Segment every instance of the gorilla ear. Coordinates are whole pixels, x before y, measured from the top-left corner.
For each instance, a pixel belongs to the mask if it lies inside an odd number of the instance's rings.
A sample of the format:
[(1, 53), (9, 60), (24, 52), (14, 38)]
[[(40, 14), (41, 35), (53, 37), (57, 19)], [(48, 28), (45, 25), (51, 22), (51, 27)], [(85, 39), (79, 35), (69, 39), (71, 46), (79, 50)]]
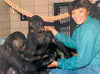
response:
[(29, 17), (27, 17), (27, 20), (31, 22), (33, 20)]
[(29, 22), (29, 25), (32, 26), (32, 22)]

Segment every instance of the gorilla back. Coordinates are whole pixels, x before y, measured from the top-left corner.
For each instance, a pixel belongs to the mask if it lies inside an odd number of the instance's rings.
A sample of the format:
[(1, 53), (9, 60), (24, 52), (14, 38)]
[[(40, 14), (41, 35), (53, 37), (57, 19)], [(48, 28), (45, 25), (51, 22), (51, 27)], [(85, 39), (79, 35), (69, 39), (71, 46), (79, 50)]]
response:
[(21, 52), (21, 50), (23, 50), (25, 48), (26, 40), (25, 36), (20, 32), (15, 32), (11, 34), (6, 38), (6, 39), (3, 45), (1, 46), (0, 47), (0, 74), (9, 74), (9, 73), (13, 74), (14, 71), (15, 73), (16, 74), (25, 74), (24, 68), (22, 67), (23, 65), (23, 61), (21, 57), (20, 58), (20, 53), (18, 53), (18, 51)]

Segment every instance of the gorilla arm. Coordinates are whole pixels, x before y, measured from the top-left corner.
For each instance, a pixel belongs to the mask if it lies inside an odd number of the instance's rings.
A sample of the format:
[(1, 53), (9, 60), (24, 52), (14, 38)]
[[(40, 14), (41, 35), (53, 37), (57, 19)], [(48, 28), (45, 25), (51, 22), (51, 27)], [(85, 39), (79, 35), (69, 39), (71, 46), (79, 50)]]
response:
[[(19, 59), (14, 57), (16, 54), (12, 55), (12, 52), (11, 51), (7, 51), (7, 50), (1, 47), (0, 48), (0, 57), (4, 59), (0, 59), (1, 60), (5, 60), (2, 62), (7, 62), (9, 65), (15, 69), (18, 69), (20, 74), (25, 74), (24, 68), (22, 67), (23, 63), (23, 61), (21, 59), (19, 62)], [(3, 66), (2, 63), (0, 66)]]

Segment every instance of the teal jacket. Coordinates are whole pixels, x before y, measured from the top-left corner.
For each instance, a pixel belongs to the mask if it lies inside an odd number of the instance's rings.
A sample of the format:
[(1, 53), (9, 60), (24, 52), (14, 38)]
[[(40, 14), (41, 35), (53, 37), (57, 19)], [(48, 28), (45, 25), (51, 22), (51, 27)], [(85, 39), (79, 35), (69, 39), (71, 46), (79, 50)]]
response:
[(72, 58), (68, 59), (64, 58), (57, 60), (58, 66), (63, 69), (77, 69), (85, 66), (89, 64), (100, 66), (100, 21), (96, 19), (89, 16), (88, 16), (86, 20), (83, 24), (75, 26), (77, 27), (75, 31), (74, 31), (72, 36), (71, 38), (66, 35), (63, 34), (58, 32), (56, 36), (54, 37), (58, 39), (57, 40), (63, 43), (64, 45), (69, 47), (70, 48), (77, 49), (78, 56), (73, 56)]

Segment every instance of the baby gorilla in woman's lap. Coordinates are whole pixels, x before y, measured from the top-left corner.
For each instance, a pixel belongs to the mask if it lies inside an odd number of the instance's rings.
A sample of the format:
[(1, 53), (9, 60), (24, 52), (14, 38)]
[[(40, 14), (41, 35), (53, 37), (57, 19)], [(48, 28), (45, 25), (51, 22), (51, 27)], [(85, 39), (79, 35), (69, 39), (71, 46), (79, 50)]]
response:
[[(61, 50), (65, 53), (66, 53), (66, 54), (68, 57), (69, 59), (70, 55), (69, 52), (65, 49), (63, 45), (57, 41), (56, 40), (53, 36), (51, 32), (49, 31), (46, 32), (43, 30), (44, 26), (44, 22), (40, 16), (34, 15), (36, 16), (34, 16), (29, 19), (28, 28), (29, 32), (28, 30), (27, 41), (27, 46), (25, 51), (24, 52), (24, 56), (25, 56), (27, 61), (33, 62), (33, 65), (36, 65), (37, 69), (36, 70), (40, 73), (38, 74), (43, 73), (41, 74), (49, 73), (46, 71), (45, 73), (43, 72), (46, 68), (47, 71), (47, 67), (46, 66), (52, 62), (52, 61), (58, 59), (56, 58), (60, 58), (60, 56), (57, 51), (57, 49), (60, 45), (61, 46)], [(42, 67), (43, 69), (40, 68)]]

